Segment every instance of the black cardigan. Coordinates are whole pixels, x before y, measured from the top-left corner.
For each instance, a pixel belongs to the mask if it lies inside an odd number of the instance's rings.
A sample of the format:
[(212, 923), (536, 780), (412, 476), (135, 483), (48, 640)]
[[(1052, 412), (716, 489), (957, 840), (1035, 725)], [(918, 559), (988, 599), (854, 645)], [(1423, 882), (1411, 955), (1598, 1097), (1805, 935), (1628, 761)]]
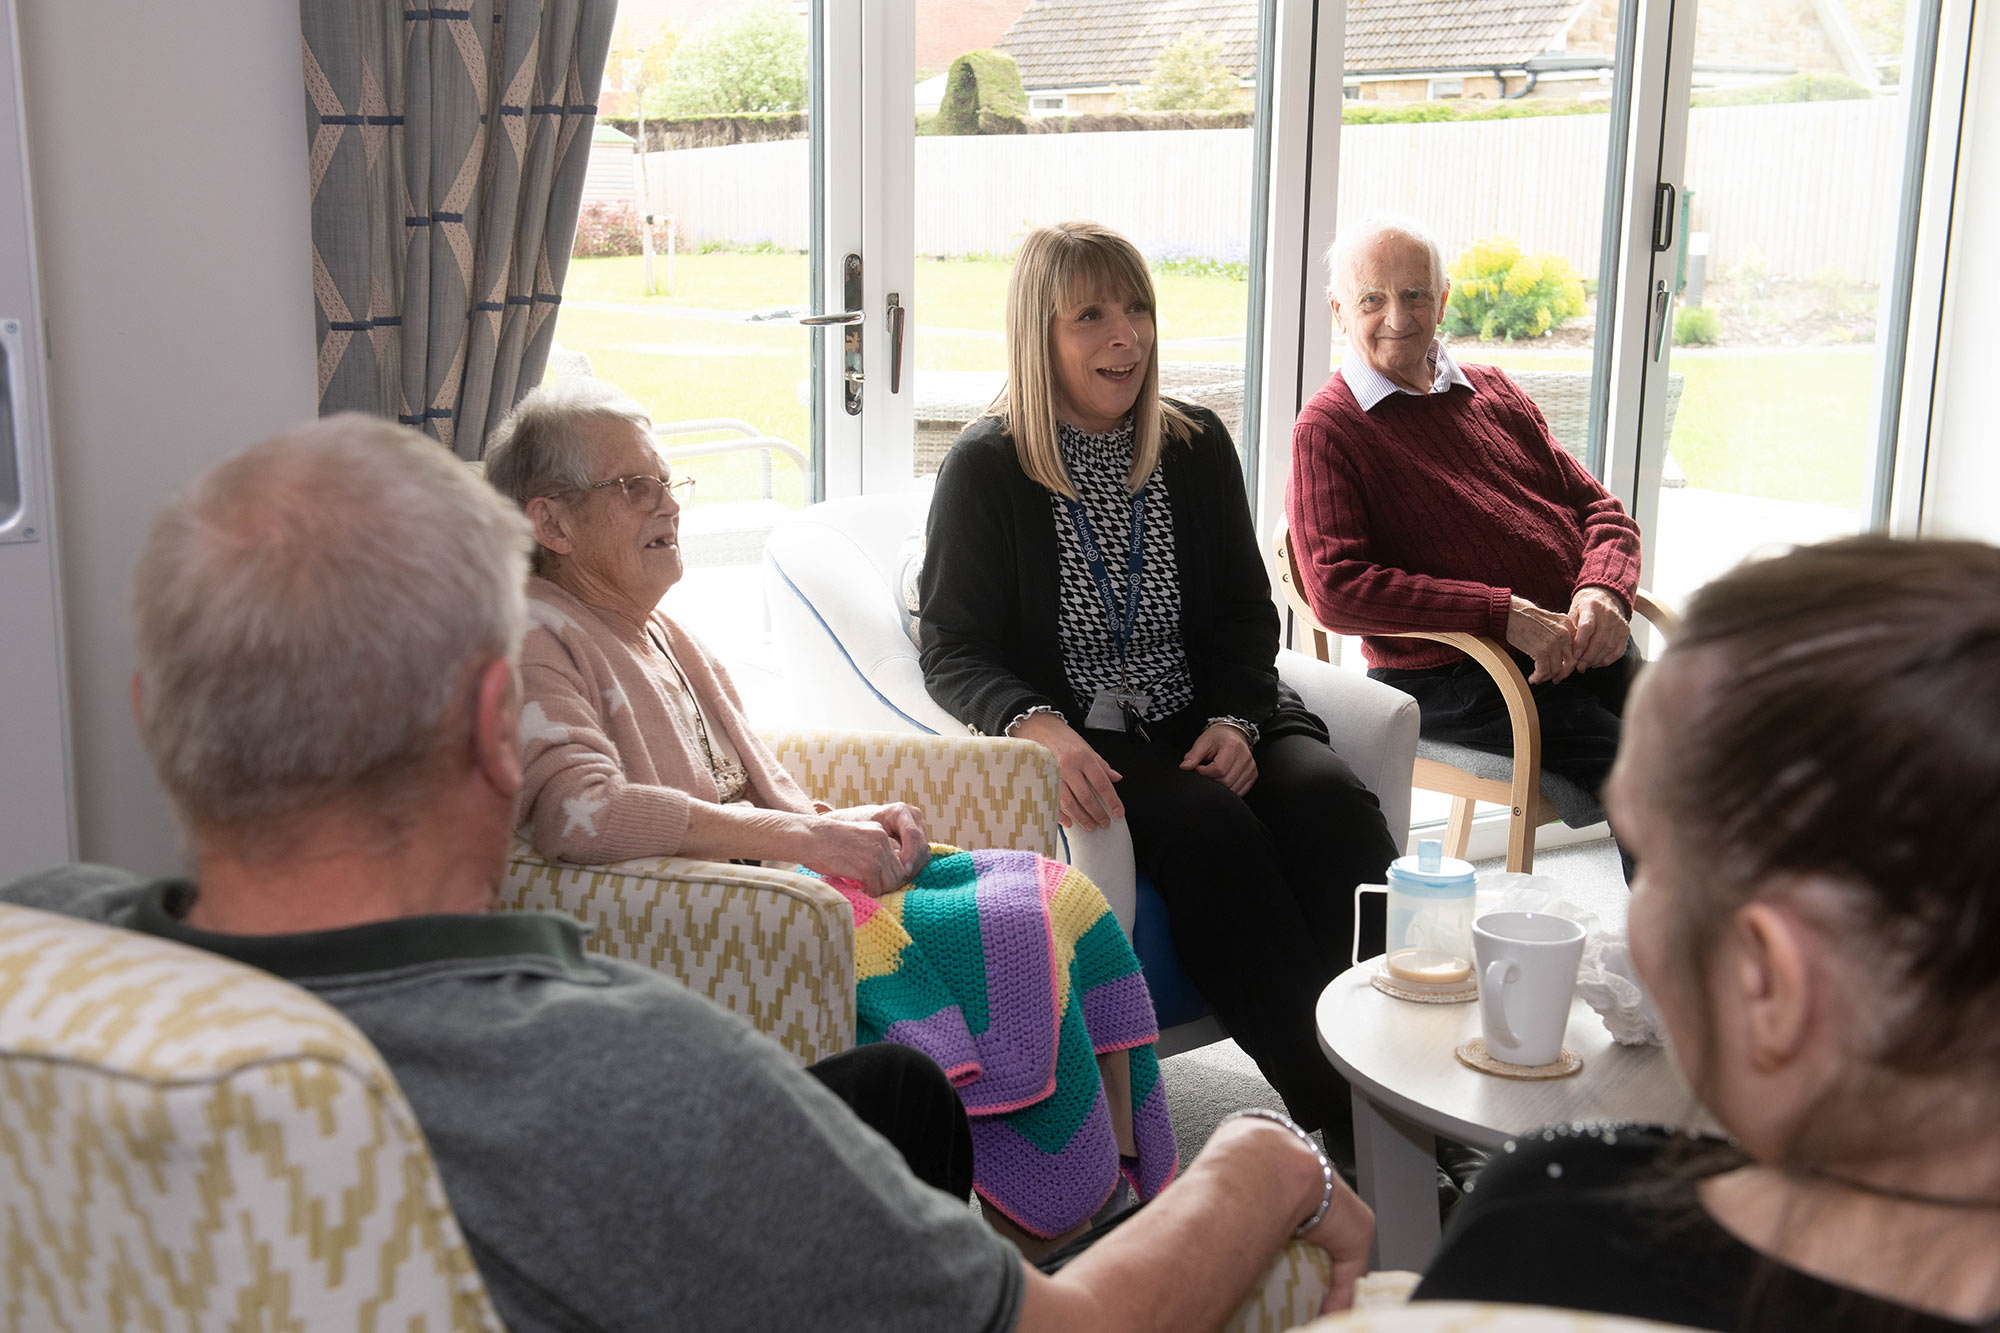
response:
[[(1058, 544), (1050, 492), (1026, 476), (1019, 464), (1014, 443), (996, 417), (981, 417), (966, 427), (943, 462), (930, 508), (921, 584), (921, 661), (929, 694), (949, 712), (982, 733), (999, 735), (1016, 716), (1038, 705), (1052, 706), (1080, 730), (1087, 707), (1068, 686), (1060, 651)], [(1206, 409), (1182, 404), (1198, 428), (1186, 443), (1165, 442), (1159, 464), (1168, 489), (1181, 599), (1182, 633), (1199, 717), (1237, 717), (1258, 725), (1266, 737), (1302, 731), (1325, 739), (1326, 731), (1277, 678), (1279, 621), (1257, 545), (1237, 455), (1224, 425)]]

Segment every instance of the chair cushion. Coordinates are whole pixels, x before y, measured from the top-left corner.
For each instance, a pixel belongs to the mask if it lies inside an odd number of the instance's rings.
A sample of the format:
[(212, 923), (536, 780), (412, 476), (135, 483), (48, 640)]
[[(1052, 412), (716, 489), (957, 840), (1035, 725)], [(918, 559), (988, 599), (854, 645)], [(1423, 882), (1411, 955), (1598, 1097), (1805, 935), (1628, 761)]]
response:
[(338, 1012), (304, 990), (240, 964), (146, 935), (22, 907), (0, 906), (0, 1145), (0, 1199), (0, 1252), (9, 1256), (10, 1314), (20, 1327), (500, 1329), (444, 1194), (421, 1131), (378, 1053)]
[[(1417, 757), (1443, 763), (1480, 778), (1510, 783), (1513, 776), (1512, 756), (1495, 754), (1456, 743), (1428, 739), (1420, 736), (1416, 748)], [(1557, 811), (1566, 826), (1580, 828), (1602, 821), (1606, 816), (1601, 804), (1589, 793), (1568, 779), (1544, 768), (1540, 779), (1540, 793)]]
[(1160, 1030), (1201, 1019), (1210, 1008), (1182, 964), (1172, 939), (1167, 907), (1145, 873), (1135, 875), (1135, 917), (1132, 935), (1133, 948), (1140, 961)]

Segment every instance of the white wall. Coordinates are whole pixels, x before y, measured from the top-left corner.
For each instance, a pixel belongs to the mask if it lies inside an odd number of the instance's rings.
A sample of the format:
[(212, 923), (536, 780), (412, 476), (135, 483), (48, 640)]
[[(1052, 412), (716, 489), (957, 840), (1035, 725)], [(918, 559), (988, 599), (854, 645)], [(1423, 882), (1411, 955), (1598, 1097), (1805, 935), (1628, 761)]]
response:
[(2000, 287), (2000, 234), (1993, 219), (2000, 215), (2000, 30), (2000, 13), (1993, 5), (1979, 5), (1969, 62), (1969, 87), (1948, 265), (1946, 305), (1931, 453), (1924, 491), (1924, 532), (2000, 542), (2000, 424), (1996, 424), (1990, 385), (2000, 358), (2000, 315), (1992, 296)]
[(171, 823), (131, 721), (127, 695), (132, 662), (126, 614), (127, 579), (158, 502), (212, 461), (315, 412), (316, 383), (301, 52), (297, 5), (260, 0), (162, 4), (155, 0), (54, 0), (20, 6), (21, 45), (45, 307), (51, 343), (50, 396), (82, 856), (152, 874), (178, 866)]

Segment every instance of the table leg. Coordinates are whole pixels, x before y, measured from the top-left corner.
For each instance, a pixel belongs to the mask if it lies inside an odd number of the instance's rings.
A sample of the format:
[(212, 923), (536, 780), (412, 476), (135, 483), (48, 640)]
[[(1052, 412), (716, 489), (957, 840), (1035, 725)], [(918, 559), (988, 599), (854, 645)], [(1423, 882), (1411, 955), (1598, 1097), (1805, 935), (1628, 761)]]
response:
[(1374, 1211), (1376, 1227), (1371, 1267), (1423, 1271), (1438, 1246), (1440, 1235), (1436, 1186), (1435, 1137), (1429, 1130), (1392, 1112), (1377, 1107), (1358, 1090), (1352, 1092), (1358, 1175), (1361, 1195)]

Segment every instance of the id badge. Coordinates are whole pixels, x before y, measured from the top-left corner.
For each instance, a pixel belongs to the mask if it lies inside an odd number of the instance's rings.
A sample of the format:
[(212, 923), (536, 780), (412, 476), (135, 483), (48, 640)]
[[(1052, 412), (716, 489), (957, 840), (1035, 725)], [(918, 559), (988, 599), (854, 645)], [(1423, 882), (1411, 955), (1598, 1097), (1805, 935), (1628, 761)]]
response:
[(1085, 728), (1125, 733), (1127, 729), (1127, 706), (1133, 709), (1138, 716), (1143, 716), (1150, 702), (1150, 694), (1104, 689), (1100, 689), (1095, 696), (1085, 719)]

